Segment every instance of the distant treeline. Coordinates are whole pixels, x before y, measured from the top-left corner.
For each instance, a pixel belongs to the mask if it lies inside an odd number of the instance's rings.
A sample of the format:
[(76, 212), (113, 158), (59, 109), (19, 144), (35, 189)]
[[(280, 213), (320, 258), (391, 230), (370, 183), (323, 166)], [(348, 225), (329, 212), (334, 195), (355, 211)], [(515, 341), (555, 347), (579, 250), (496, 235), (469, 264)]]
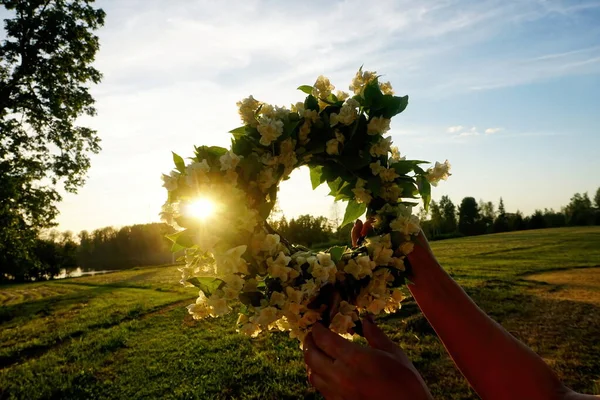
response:
[(91, 232), (83, 231), (76, 236), (69, 232), (48, 231), (37, 239), (35, 247), (26, 264), (14, 266), (10, 263), (0, 263), (0, 281), (26, 281), (50, 279), (58, 275), (64, 270), (68, 272), (80, 267), (83, 271), (98, 270), (114, 270), (123, 269), (139, 266), (169, 264), (173, 262), (173, 256), (170, 250), (172, 243), (164, 236), (174, 232), (173, 228), (163, 223), (150, 223), (123, 227), (119, 229), (108, 227), (95, 230)]
[[(28, 263), (17, 267), (10, 263), (0, 263), (0, 280), (23, 281), (50, 279), (60, 274), (61, 270), (69, 271), (79, 267), (85, 270), (112, 270), (173, 263), (174, 258), (171, 252), (171, 243), (165, 236), (175, 230), (164, 223), (152, 223), (124, 227), (119, 229), (108, 227), (95, 230), (91, 232), (83, 231), (76, 236), (69, 232), (51, 231), (40, 237)], [(448, 196), (444, 196), (438, 201), (432, 201), (428, 212), (421, 211), (422, 228), (429, 239), (436, 240), (455, 237), (521, 230), (584, 225), (600, 225), (600, 188), (592, 201), (587, 193), (574, 195), (568, 204), (559, 211), (549, 210), (537, 210), (531, 215), (525, 216), (520, 212), (506, 212), (502, 198), (496, 206), (493, 202), (477, 201), (472, 197), (465, 197), (457, 207)], [(321, 216), (302, 215), (289, 220), (284, 216), (272, 218), (269, 222), (272, 227), (289, 241), (317, 250), (341, 244), (349, 244), (351, 225), (338, 230), (339, 212), (336, 206), (332, 211), (331, 219)]]
[(505, 210), (504, 203), (501, 197), (497, 207), (493, 202), (477, 201), (472, 197), (465, 197), (457, 207), (448, 196), (443, 196), (438, 202), (432, 201), (428, 213), (421, 213), (422, 225), (425, 234), (432, 240), (438, 239), (532, 229), (537, 229), (572, 226), (600, 225), (600, 187), (592, 202), (587, 193), (582, 194), (576, 193), (571, 199), (569, 204), (557, 211), (551, 209), (537, 210), (531, 215), (525, 216), (519, 211), (512, 213)]

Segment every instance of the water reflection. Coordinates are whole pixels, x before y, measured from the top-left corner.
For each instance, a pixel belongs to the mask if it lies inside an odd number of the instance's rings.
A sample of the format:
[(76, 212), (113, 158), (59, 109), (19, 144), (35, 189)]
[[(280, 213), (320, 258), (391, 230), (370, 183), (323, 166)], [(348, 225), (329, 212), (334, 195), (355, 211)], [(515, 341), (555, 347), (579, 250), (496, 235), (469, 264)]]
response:
[(92, 271), (83, 271), (79, 266), (78, 268), (74, 270), (70, 270), (62, 269), (59, 274), (54, 277), (54, 279), (61, 279), (78, 277), (85, 276), (93, 276), (97, 274), (104, 274), (110, 272), (115, 272), (110, 270)]

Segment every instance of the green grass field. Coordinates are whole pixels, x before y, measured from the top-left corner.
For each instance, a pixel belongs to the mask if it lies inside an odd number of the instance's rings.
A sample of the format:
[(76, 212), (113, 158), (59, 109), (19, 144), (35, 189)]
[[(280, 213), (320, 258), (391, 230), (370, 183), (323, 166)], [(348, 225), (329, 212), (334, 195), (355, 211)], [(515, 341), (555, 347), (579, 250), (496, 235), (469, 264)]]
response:
[[(308, 386), (298, 343), (279, 333), (251, 340), (234, 331), (235, 315), (211, 321), (192, 321), (184, 307), (197, 296), (197, 290), (184, 288), (178, 284), (179, 274), (174, 266), (137, 269), (103, 275), (20, 285), (0, 286), (0, 399), (93, 399), (97, 398), (224, 399), (229, 398), (254, 399), (321, 398)], [(600, 395), (600, 227), (541, 230), (483, 236), (435, 242), (431, 245), (442, 264), (485, 311), (544, 358), (571, 388)], [(464, 399), (477, 398), (454, 367), (434, 333), (414, 303), (409, 300), (397, 314), (380, 317), (378, 322), (407, 352), (430, 386), (437, 399)]]

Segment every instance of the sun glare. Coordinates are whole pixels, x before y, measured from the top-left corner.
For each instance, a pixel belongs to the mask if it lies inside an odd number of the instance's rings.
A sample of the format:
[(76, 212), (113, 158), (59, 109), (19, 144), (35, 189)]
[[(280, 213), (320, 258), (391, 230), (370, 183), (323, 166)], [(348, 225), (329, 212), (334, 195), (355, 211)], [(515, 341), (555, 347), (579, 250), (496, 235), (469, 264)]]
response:
[(200, 198), (190, 203), (187, 208), (190, 215), (196, 218), (201, 219), (206, 219), (212, 215), (213, 215), (216, 210), (216, 205), (212, 200), (205, 198)]

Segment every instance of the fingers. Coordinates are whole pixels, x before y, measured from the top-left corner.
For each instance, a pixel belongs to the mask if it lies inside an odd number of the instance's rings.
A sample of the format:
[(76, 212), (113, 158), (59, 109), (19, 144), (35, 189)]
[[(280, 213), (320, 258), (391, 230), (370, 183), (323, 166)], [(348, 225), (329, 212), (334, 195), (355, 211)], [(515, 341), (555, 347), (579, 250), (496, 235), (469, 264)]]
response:
[(373, 226), (372, 224), (373, 220), (371, 219), (369, 219), (363, 224), (361, 232), (361, 237), (365, 237), (373, 230)]
[(313, 326), (311, 338), (315, 346), (316, 346), (331, 359), (338, 360), (351, 367), (358, 366), (363, 351), (359, 346), (345, 339), (318, 323)]
[(355, 372), (351, 370), (340, 360), (334, 360), (321, 351), (315, 343), (312, 333), (309, 333), (306, 337), (304, 343), (304, 359), (307, 366), (309, 380), (311, 384), (321, 392), (326, 399), (344, 399), (348, 398), (348, 391), (352, 391), (352, 382), (356, 381)]
[(332, 371), (333, 367), (333, 359), (329, 357), (319, 349), (319, 348), (315, 343), (312, 333), (309, 333), (306, 337), (304, 341), (304, 358), (305, 362), (313, 374), (326, 374)]
[(399, 346), (398, 346), (369, 318), (365, 318), (363, 321), (363, 333), (370, 346), (376, 349), (395, 355), (403, 362), (410, 364), (410, 361), (406, 355)]
[(351, 232), (352, 247), (356, 247), (361, 236), (361, 232), (363, 227), (363, 223), (359, 218), (355, 223), (355, 224)]
[(312, 373), (309, 378), (309, 381), (313, 387), (319, 391), (323, 397), (327, 400), (343, 400), (343, 398), (338, 392), (337, 394), (336, 388), (331, 385), (329, 381), (323, 377), (315, 373)]
[(376, 324), (369, 319), (371, 318), (363, 318), (363, 331), (365, 339), (366, 339), (371, 347), (384, 351), (391, 353), (395, 352), (396, 347), (395, 343), (390, 340), (380, 328), (375, 325)]

